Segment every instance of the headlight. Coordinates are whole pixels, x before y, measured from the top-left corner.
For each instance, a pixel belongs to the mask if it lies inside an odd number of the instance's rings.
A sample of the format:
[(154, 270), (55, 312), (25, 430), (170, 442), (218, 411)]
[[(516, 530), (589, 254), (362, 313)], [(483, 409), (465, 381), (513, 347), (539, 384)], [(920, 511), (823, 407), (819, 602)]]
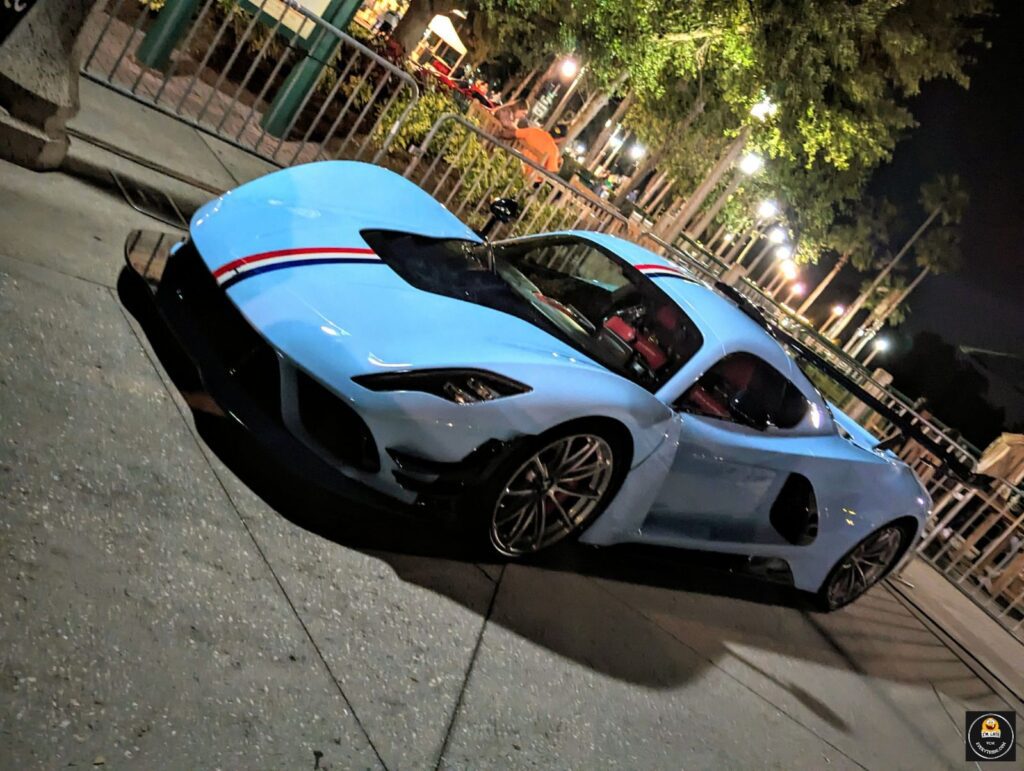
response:
[(458, 404), (466, 404), (487, 401), (532, 391), (530, 387), (506, 377), (482, 370), (462, 369), (434, 369), (400, 372), (390, 372), (352, 377), (353, 381), (370, 390), (377, 391), (418, 391), (432, 394)]

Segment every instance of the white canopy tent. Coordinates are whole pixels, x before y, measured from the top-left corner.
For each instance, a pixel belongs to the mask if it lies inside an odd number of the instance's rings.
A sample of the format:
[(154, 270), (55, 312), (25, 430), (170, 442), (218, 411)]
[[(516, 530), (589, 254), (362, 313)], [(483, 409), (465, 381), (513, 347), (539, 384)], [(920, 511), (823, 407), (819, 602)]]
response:
[(428, 26), (429, 30), (440, 37), (443, 42), (461, 55), (467, 54), (467, 49), (457, 33), (451, 20), (448, 16), (439, 14), (433, 17)]

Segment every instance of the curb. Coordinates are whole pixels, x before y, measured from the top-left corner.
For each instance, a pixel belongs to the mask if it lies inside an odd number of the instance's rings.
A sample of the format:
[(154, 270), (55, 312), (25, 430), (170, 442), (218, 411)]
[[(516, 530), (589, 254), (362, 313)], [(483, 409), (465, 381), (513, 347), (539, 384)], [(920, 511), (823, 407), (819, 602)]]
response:
[(180, 213), (187, 220), (198, 207), (225, 191), (170, 168), (158, 164), (117, 147), (99, 138), (68, 128), (73, 140), (66, 156), (60, 167), (61, 171), (107, 190), (120, 197), (124, 196), (123, 183), (146, 190), (158, 192), (165, 196)]
[(1001, 675), (988, 666), (959, 640), (954, 637), (902, 588), (897, 580), (890, 578), (885, 581), (886, 587), (896, 600), (918, 619), (980, 679), (988, 685), (994, 693), (1007, 702), (1008, 706), (1019, 714), (1024, 714), (1024, 694), (1019, 694), (1005, 682)]

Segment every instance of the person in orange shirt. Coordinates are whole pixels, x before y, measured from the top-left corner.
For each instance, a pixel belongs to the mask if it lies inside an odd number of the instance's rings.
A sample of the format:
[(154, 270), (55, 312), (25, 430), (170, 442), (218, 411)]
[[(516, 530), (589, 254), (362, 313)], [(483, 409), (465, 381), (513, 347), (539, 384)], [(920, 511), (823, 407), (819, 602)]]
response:
[(565, 127), (560, 125), (555, 127), (551, 133), (539, 127), (516, 128), (514, 134), (515, 138), (520, 144), (522, 153), (551, 173), (557, 173), (562, 166), (562, 158), (560, 141), (565, 135)]
[[(562, 145), (567, 132), (564, 124), (557, 125), (550, 133), (542, 128), (531, 126), (519, 127), (525, 120), (528, 111), (525, 105), (519, 104), (503, 110), (497, 116), (503, 127), (498, 133), (498, 138), (516, 141), (516, 149), (529, 159), (553, 174), (558, 172), (562, 164)], [(524, 163), (524, 175), (535, 184), (539, 184), (543, 177), (530, 166)]]

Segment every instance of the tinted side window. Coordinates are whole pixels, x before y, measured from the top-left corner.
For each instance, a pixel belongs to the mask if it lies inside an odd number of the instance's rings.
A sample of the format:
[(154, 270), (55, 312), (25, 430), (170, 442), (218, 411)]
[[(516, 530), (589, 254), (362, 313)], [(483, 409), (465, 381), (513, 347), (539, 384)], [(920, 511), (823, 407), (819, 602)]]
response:
[[(795, 427), (808, 411), (808, 402), (791, 382), (763, 360), (749, 353), (734, 353), (723, 358), (698, 380), (679, 400), (677, 407), (684, 411), (724, 420), (758, 426), (761, 422), (784, 429)], [(748, 416), (756, 416), (752, 421)]]

